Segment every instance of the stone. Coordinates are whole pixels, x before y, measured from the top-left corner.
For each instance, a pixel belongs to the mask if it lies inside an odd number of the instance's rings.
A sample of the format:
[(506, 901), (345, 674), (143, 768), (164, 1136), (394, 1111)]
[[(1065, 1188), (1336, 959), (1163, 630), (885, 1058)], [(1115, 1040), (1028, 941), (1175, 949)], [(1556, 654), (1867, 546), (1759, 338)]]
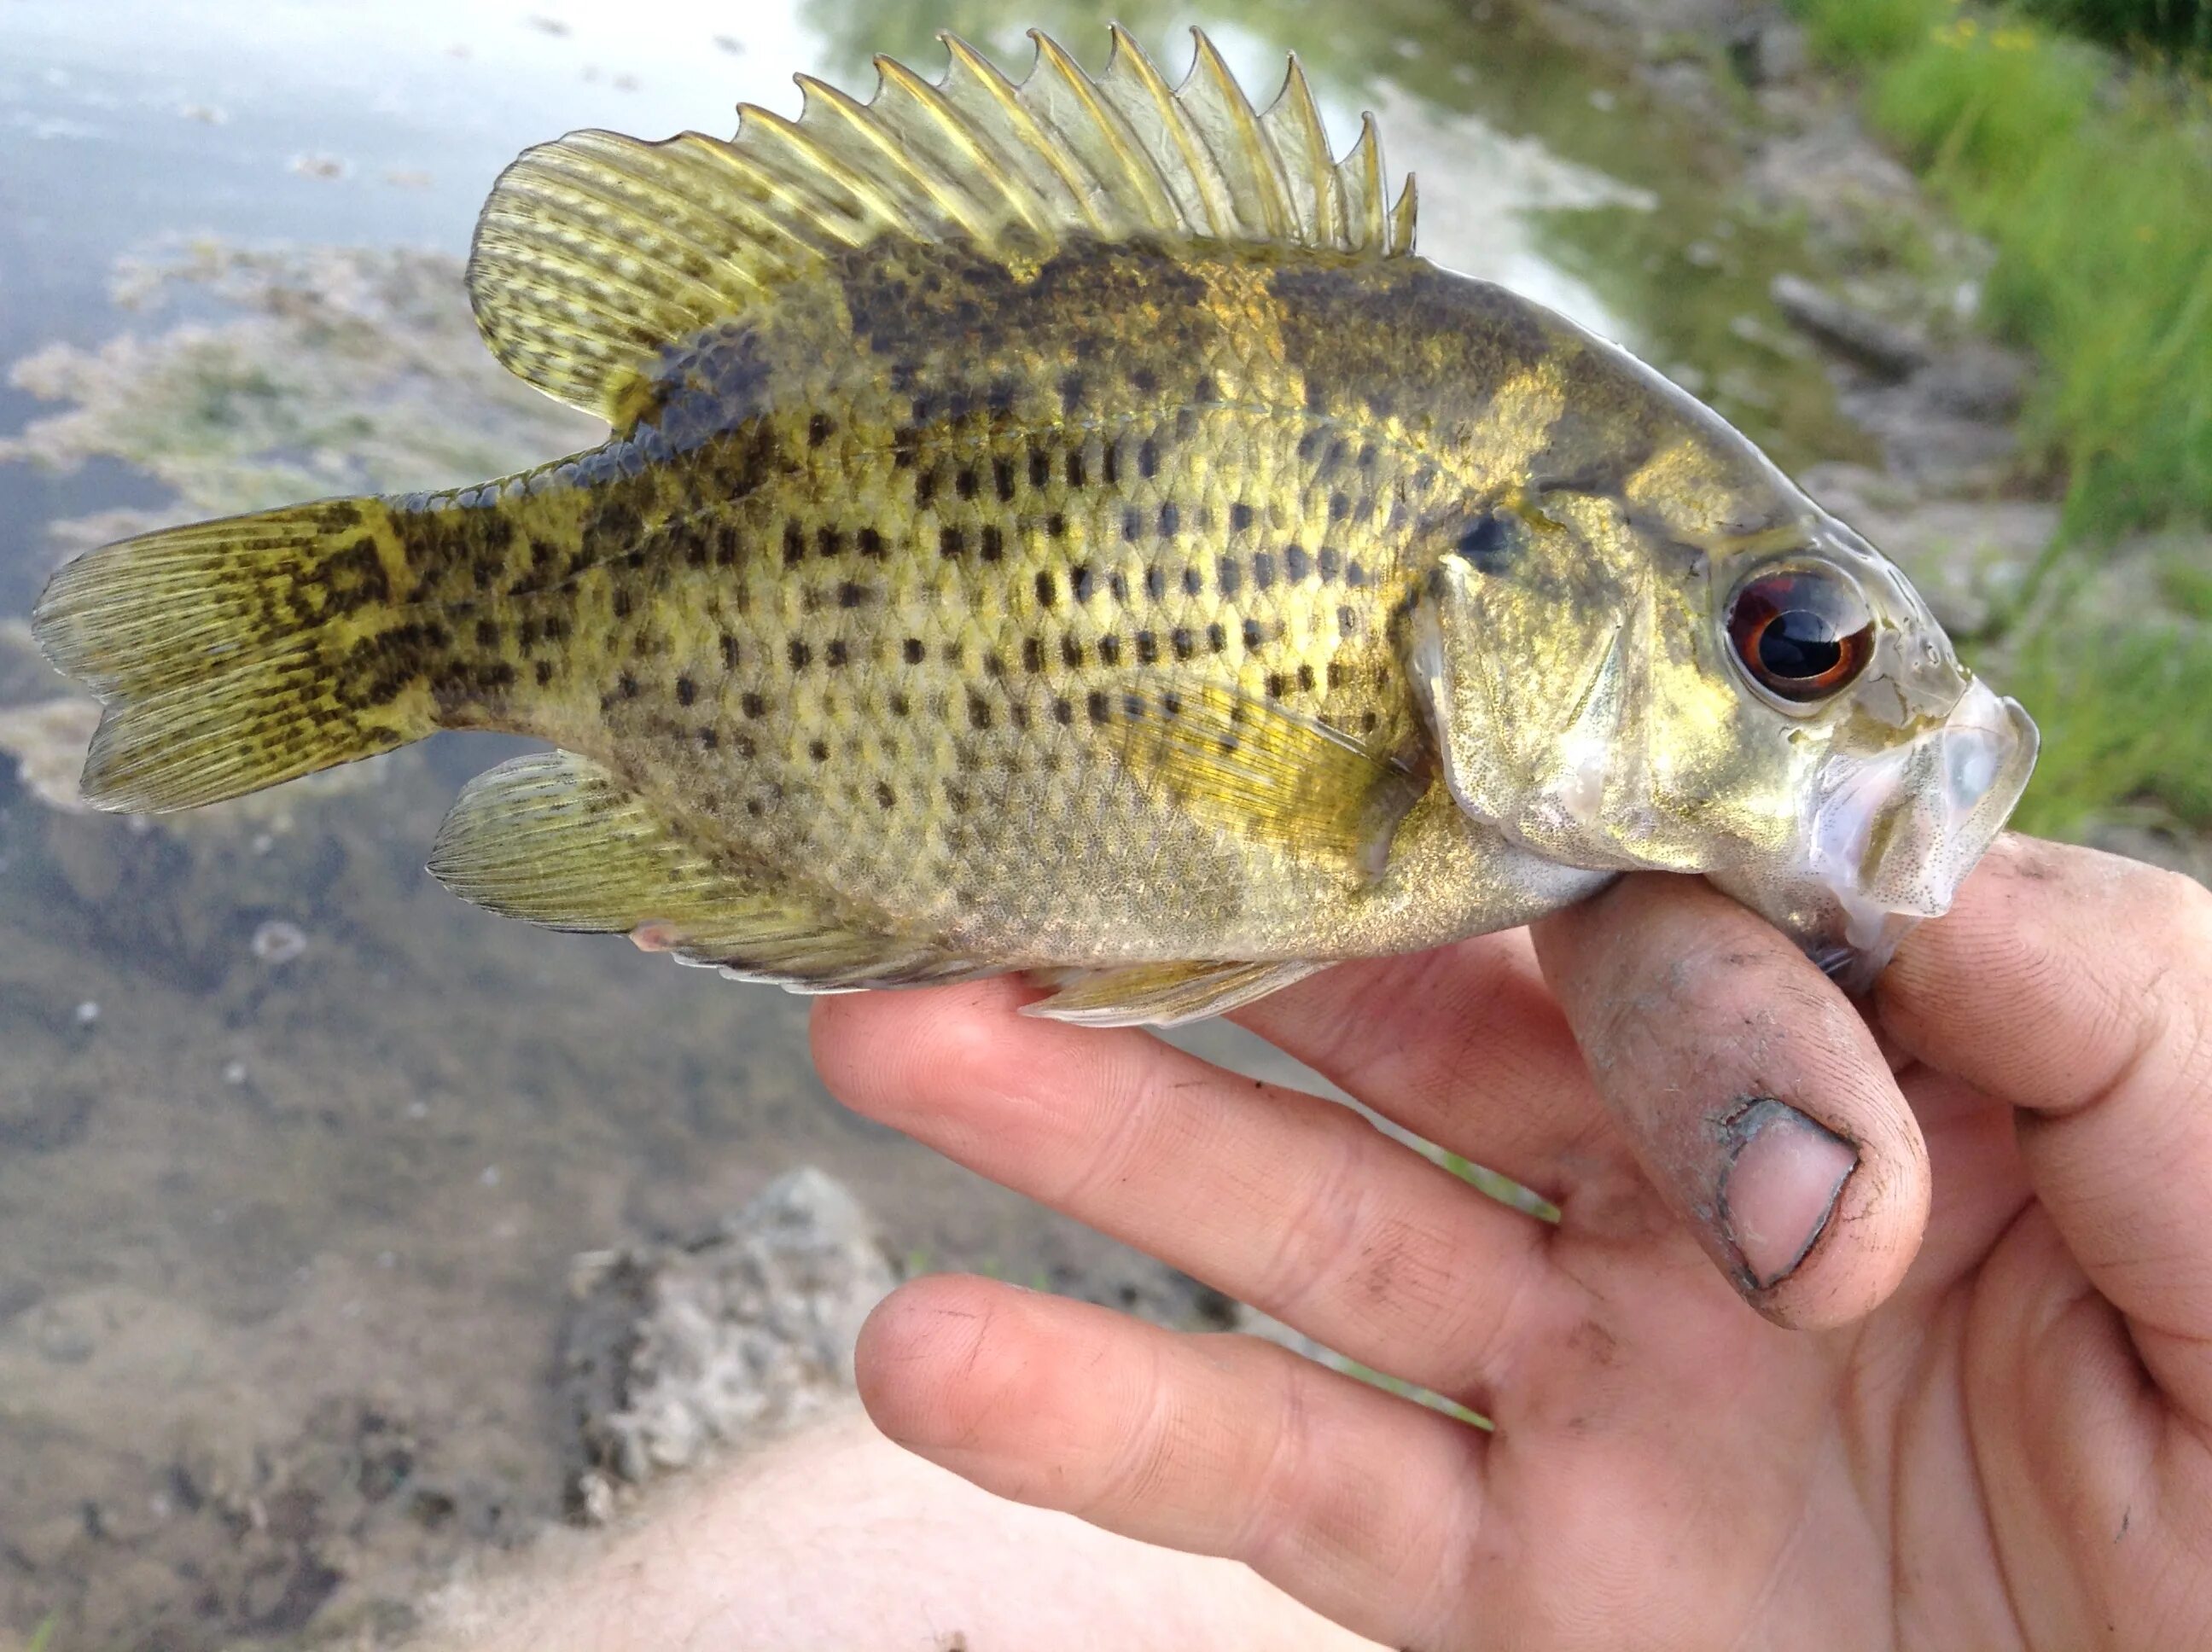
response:
[(1784, 316), (1827, 349), (1862, 367), (1891, 380), (1905, 380), (1928, 363), (1931, 355), (1926, 340), (1912, 329), (1893, 323), (1852, 305), (1804, 277), (1785, 273), (1774, 277), (1770, 288), (1771, 297)]
[(1759, 90), (1790, 82), (1803, 76), (1810, 67), (1811, 58), (1807, 36), (1802, 26), (1778, 12), (1763, 10), (1741, 21), (1728, 36), (1728, 52), (1731, 67), (1746, 86)]
[(772, 1436), (850, 1394), (854, 1348), (865, 1316), (898, 1279), (873, 1221), (842, 1183), (809, 1166), (781, 1176), (718, 1230), (693, 1243), (588, 1253), (578, 1258), (571, 1275), (577, 1303), (562, 1338), (562, 1381), (576, 1422), (577, 1461), (569, 1476), (571, 1514), (589, 1523), (611, 1518), (624, 1493), (728, 1446)]

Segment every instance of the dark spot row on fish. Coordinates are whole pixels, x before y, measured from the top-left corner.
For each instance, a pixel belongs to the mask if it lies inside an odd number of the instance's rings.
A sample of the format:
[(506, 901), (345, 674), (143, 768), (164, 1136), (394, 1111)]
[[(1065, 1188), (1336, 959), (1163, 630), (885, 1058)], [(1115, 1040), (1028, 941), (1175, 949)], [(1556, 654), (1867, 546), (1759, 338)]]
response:
[[(1351, 589), (1366, 589), (1372, 577), (1362, 561), (1328, 546), (1312, 551), (1292, 541), (1273, 550), (1255, 550), (1247, 556), (1223, 555), (1214, 559), (1215, 587), (1222, 597), (1234, 598), (1249, 585), (1263, 592), (1282, 580), (1294, 584), (1316, 576), (1325, 585), (1341, 581)], [(872, 561), (887, 554), (881, 531), (866, 525), (849, 531), (829, 524), (811, 528), (795, 516), (786, 520), (781, 538), (784, 566), (793, 568), (811, 559), (833, 560), (844, 555), (848, 544)], [(957, 559), (973, 555), (986, 563), (1002, 561), (1007, 549), (1006, 530), (1000, 524), (944, 523), (937, 528), (936, 548), (941, 556)], [(1146, 595), (1154, 600), (1164, 598), (1171, 583), (1179, 583), (1187, 595), (1200, 596), (1206, 591), (1204, 568), (1191, 561), (1172, 575), (1162, 564), (1148, 565), (1143, 575)], [(1152, 520), (1152, 537), (1174, 540), (1183, 532), (1180, 507), (1171, 501), (1160, 506)], [(1079, 604), (1091, 601), (1097, 584), (1090, 566), (1079, 563), (1067, 571), (1070, 592)], [(1024, 519), (1015, 524), (1016, 533), (1043, 531), (1048, 538), (1065, 536), (1066, 520), (1057, 514), (1042, 519)], [(1039, 604), (1050, 609), (1058, 600), (1058, 581), (1048, 568), (1033, 576)], [(851, 608), (866, 601), (865, 589), (848, 580), (836, 587), (837, 605)], [(1123, 514), (1123, 541), (1134, 544), (1146, 538), (1145, 520), (1132, 511)], [(1127, 575), (1116, 570), (1109, 578), (1113, 600), (1126, 604), (1131, 598)], [(1250, 507), (1233, 507), (1249, 522)], [(1196, 519), (1203, 525), (1210, 519), (1202, 510)]]

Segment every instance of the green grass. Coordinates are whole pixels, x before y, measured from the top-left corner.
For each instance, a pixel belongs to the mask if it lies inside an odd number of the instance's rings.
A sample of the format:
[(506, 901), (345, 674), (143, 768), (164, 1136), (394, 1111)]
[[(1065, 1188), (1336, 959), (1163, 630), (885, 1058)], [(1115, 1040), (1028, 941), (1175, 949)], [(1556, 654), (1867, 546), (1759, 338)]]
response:
[(1905, 54), (1917, 47), (1948, 15), (1949, 8), (1940, 0), (1798, 0), (1798, 7), (1815, 51), (1830, 61), (1859, 67), (1880, 64)]
[(2097, 819), (2132, 818), (2148, 825), (2212, 831), (2212, 639), (2199, 627), (2175, 622), (2129, 626), (2059, 623), (2041, 629), (2028, 640), (2001, 683), (2030, 708), (2042, 730), (2043, 749), (2033, 780), (2012, 823), (2019, 829), (2049, 837), (2075, 838)]
[(1936, 0), (1797, 0), (1817, 48), (1866, 72), (1870, 114), (1970, 227), (1990, 238), (1999, 255), (1986, 292), (1987, 312), (1997, 330), (2034, 349), (2045, 368), (2025, 432), (2065, 467), (2069, 535), (2086, 539), (2160, 524), (2212, 524), (2212, 83), (2188, 68), (2127, 68), (2111, 54), (2013, 13), (1982, 14)]
[(2178, 551), (2168, 556), (2158, 568), (2159, 596), (2173, 613), (2199, 621), (2212, 621), (2212, 561), (2202, 550), (2193, 553)]
[(2212, 53), (2212, 0), (2021, 0), (2022, 9), (2062, 27), (2119, 45), (2147, 47), (2179, 54)]

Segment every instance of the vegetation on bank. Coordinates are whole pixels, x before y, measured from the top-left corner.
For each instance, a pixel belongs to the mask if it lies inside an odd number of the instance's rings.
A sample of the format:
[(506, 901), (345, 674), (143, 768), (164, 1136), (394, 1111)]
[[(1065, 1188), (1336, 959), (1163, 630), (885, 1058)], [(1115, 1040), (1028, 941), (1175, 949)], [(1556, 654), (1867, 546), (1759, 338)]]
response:
[(2203, 626), (2159, 621), (2133, 625), (2045, 625), (2027, 637), (2002, 674), (2002, 686), (2028, 707), (2039, 725), (2043, 744), (2035, 775), (2013, 820), (2015, 828), (2040, 835), (2077, 840), (2093, 823), (2137, 825), (2149, 829), (2212, 829), (2212, 637)]
[(1991, 324), (2036, 350), (2047, 369), (2025, 433), (2065, 466), (2069, 535), (2101, 537), (2148, 525), (2212, 523), (2212, 73), (2197, 58), (2128, 60), (2036, 20), (2033, 13), (2102, 15), (2115, 30), (2124, 10), (2138, 17), (2137, 35), (2188, 37), (2203, 12), (2166, 1), (2047, 1), (2026, 10), (1986, 16), (1943, 0), (1797, 0), (1817, 49), (1865, 75), (1870, 118), (1909, 155), (1939, 194), (1999, 252), (1985, 296)]
[[(2099, 820), (2212, 830), (2212, 6), (2201, 0), (2024, 0), (1997, 12), (1964, 8), (1955, 0), (1794, 0), (1818, 53), (1862, 76), (1868, 114), (1967, 225), (1988, 239), (1998, 253), (1984, 298), (1988, 321), (2040, 359), (2040, 386), (2024, 417), (2023, 439), (2064, 475), (2064, 523), (2029, 630), (1984, 640), (2006, 687), (2028, 703), (2044, 729), (2045, 753), (2016, 823), (2031, 832), (2076, 836)], [(2104, 567), (2097, 551), (2130, 533), (2155, 528), (2179, 537), (2148, 580)]]
[(2024, 9), (2067, 28), (2122, 46), (2152, 47), (2178, 53), (2193, 52), (2212, 54), (2212, 0), (2024, 0)]

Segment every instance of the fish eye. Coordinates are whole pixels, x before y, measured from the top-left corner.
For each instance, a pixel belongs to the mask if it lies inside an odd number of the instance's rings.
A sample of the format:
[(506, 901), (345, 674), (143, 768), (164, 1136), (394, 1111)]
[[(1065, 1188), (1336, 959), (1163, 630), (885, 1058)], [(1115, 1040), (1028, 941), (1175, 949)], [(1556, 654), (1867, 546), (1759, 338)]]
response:
[(1727, 617), (1727, 630), (1738, 663), (1762, 689), (1785, 701), (1802, 704), (1826, 699), (1844, 689), (1863, 671), (1873, 652), (1873, 618), (1863, 598), (1852, 583), (1838, 574), (1820, 568), (1786, 568), (1763, 571), (1747, 579), (1731, 598)]

